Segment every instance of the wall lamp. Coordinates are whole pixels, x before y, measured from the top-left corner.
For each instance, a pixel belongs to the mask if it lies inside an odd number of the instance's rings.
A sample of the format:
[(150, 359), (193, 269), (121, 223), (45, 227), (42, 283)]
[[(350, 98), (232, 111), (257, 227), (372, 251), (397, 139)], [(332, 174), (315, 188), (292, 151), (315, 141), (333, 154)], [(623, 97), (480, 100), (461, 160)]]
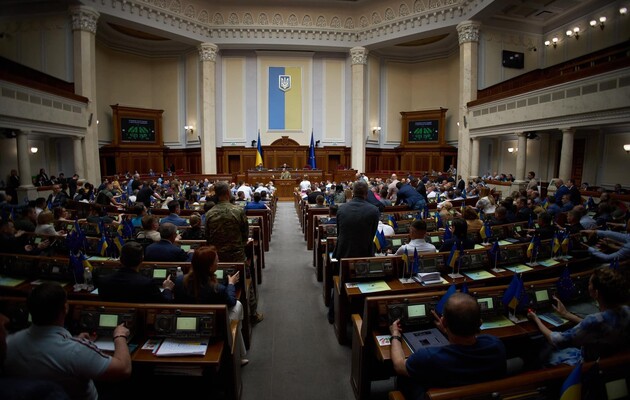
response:
[[(599, 17), (599, 25), (599, 26), (602, 31), (605, 27), (605, 23), (607, 19), (605, 16), (601, 16), (603, 17)], [(591, 27), (595, 28), (598, 24), (598, 22), (595, 20), (591, 20), (589, 23)]]
[[(36, 154), (38, 151), (38, 147), (34, 146), (33, 145), (30, 149), (30, 150), (32, 154)], [(625, 146), (624, 147), (625, 149)]]
[(624, 16), (627, 15), (627, 11), (628, 11), (626, 7), (621, 7), (619, 10), (620, 15)]
[(315, 147), (319, 147), (320, 141), (321, 140), (316, 140), (315, 143)]
[(559, 38), (555, 37), (550, 41), (548, 40), (544, 42), (544, 45), (548, 47), (548, 46), (553, 45), (554, 49), (555, 47), (556, 49)]
[(251, 143), (251, 147), (256, 147), (257, 140), (252, 140)]
[(576, 38), (576, 40), (580, 38), (579, 37), (580, 28), (576, 26), (576, 27), (573, 28), (573, 30), (567, 30), (566, 33), (567, 36), (570, 37), (572, 36)]
[(374, 133), (375, 135), (381, 132), (382, 128), (380, 126), (376, 126), (372, 128), (373, 135)]
[(627, 154), (630, 154), (630, 144), (624, 144), (623, 147)]
[(186, 133), (188, 134), (192, 134), (194, 131), (194, 127), (190, 125), (186, 125), (184, 128)]
[(509, 153), (513, 153), (518, 152), (518, 148), (509, 147), (507, 150)]

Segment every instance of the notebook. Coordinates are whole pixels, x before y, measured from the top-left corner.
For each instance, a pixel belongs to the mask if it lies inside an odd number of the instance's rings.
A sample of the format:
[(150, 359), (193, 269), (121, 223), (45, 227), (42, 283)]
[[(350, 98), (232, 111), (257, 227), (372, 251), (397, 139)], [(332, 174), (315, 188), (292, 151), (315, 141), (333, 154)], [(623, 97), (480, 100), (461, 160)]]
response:
[(404, 332), (402, 336), (410, 348), (414, 353), (422, 348), (429, 347), (443, 346), (448, 344), (448, 339), (436, 328), (432, 328), (410, 332)]

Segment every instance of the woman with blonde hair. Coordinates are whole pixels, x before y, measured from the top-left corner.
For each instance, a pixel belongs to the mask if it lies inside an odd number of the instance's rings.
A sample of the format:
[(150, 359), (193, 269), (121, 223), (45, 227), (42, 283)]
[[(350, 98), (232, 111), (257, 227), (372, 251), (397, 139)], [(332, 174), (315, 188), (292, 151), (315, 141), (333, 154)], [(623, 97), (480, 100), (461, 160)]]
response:
[[(237, 332), (238, 339), (241, 349), (241, 357), (247, 353), (241, 331), (243, 315), (243, 305), (236, 298), (236, 290), (235, 285), (240, 279), (239, 271), (228, 277), (227, 286), (217, 281), (216, 272), (218, 268), (218, 254), (213, 246), (202, 246), (195, 250), (191, 262), (191, 269), (183, 276), (178, 277), (175, 282), (175, 302), (179, 303), (196, 304), (224, 304), (228, 306), (230, 321), (239, 321)], [(240, 365), (246, 365), (249, 361), (243, 358)]]
[(37, 217), (37, 225), (34, 232), (37, 234), (62, 236), (66, 233), (62, 230), (56, 231), (54, 227), (54, 214), (50, 211), (46, 210), (41, 212)]
[(477, 202), (475, 206), (478, 210), (483, 211), (484, 214), (493, 214), (496, 209), (496, 203), (494, 197), (491, 193), (490, 188), (482, 188), (480, 194), (480, 198)]
[(463, 212), (463, 217), (467, 224), (467, 232), (479, 232), (483, 226), (483, 222), (479, 217), (477, 213), (472, 206), (467, 206)]

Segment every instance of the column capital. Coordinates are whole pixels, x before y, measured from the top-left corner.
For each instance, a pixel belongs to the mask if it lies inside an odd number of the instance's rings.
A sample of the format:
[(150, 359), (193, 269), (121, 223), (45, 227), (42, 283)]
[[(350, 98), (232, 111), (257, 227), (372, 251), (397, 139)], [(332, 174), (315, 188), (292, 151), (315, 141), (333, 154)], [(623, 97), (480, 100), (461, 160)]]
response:
[(80, 5), (78, 6), (73, 6), (69, 8), (72, 20), (72, 31), (80, 30), (96, 34), (97, 26), (97, 22), (100, 15), (97, 11), (89, 7)]
[(518, 131), (520, 132), (515, 132), (516, 136), (519, 137), (527, 137), (527, 136), (526, 132), (522, 131)]
[(571, 127), (564, 127), (566, 128), (561, 128), (562, 133), (565, 134), (574, 134), (576, 130), (575, 128)]
[(31, 134), (31, 130), (29, 129), (20, 129), (16, 131), (17, 135), (22, 136), (27, 136)]
[(215, 62), (218, 51), (218, 46), (212, 43), (201, 43), (198, 47), (200, 61), (210, 61)]
[(367, 58), (368, 50), (364, 47), (357, 46), (359, 47), (354, 47), (350, 49), (351, 59), (352, 65), (365, 65), (367, 62)]
[(469, 42), (479, 42), (479, 29), (481, 24), (477, 22), (468, 20), (460, 23), (456, 27), (458, 34), (459, 45)]

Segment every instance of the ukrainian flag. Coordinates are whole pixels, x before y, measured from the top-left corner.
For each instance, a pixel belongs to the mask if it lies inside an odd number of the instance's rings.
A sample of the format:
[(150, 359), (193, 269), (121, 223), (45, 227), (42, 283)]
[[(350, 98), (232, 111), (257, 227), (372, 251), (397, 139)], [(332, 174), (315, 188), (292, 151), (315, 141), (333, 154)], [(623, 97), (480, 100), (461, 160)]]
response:
[(258, 131), (257, 148), (255, 166), (262, 165), (263, 163), (263, 155), (261, 142), (260, 135), (260, 130)]
[(404, 252), (402, 255), (402, 259), (404, 263), (405, 271), (409, 269), (408, 267), (409, 263), (409, 259), (407, 247), (405, 245)]
[(102, 256), (106, 256), (107, 249), (109, 245), (108, 246), (107, 237), (106, 239), (105, 235), (102, 235), (100, 240), (98, 244), (98, 253)]
[(276, 130), (298, 130), (302, 129), (302, 79), (300, 67), (269, 67), (269, 95), (268, 99), (269, 107), (268, 111), (269, 129)]
[(581, 388), (582, 390), (581, 374), (582, 364), (578, 363), (563, 384), (561, 390), (560, 400), (577, 400), (581, 399)]
[(389, 214), (391, 215), (388, 215), (388, 226), (389, 224), (392, 228), (397, 229), (398, 227), (397, 223), (393, 215)]

